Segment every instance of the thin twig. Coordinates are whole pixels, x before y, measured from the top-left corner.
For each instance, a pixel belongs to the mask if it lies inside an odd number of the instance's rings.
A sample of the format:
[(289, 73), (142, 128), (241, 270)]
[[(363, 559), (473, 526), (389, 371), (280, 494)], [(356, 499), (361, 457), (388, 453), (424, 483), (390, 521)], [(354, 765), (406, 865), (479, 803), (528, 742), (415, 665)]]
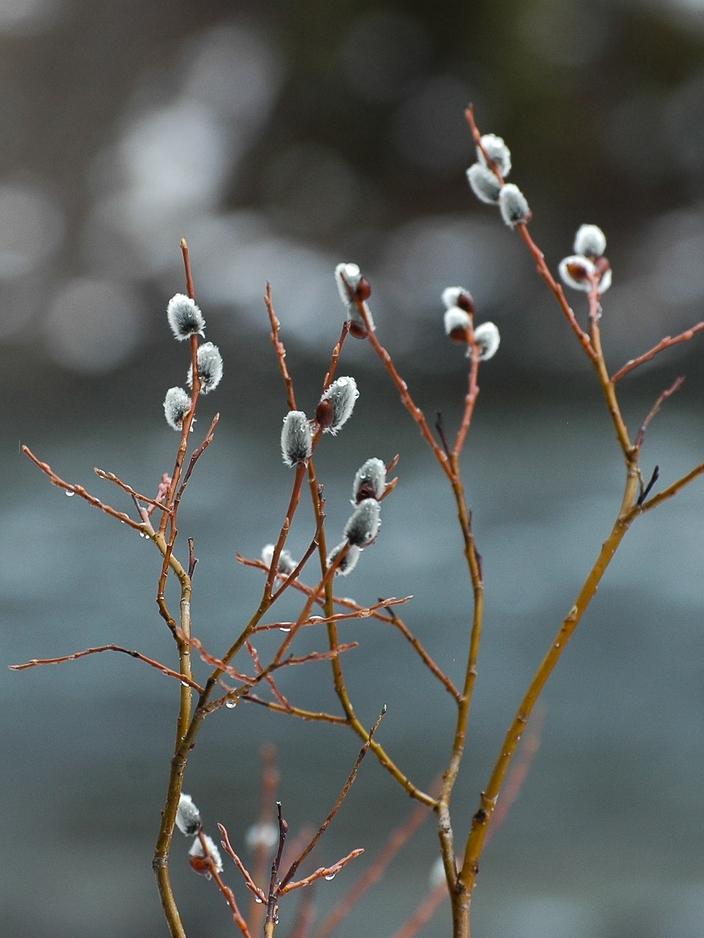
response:
[(49, 464), (40, 460), (27, 445), (23, 444), (20, 451), (47, 476), (52, 484), (72, 495), (77, 495), (96, 508), (142, 534), (145, 533), (145, 525), (135, 521), (128, 515), (101, 501), (86, 490), (83, 486), (67, 482), (55, 473)]
[(364, 848), (356, 848), (332, 865), (325, 867), (320, 867), (303, 879), (289, 882), (285, 887), (280, 890), (280, 895), (288, 894), (289, 892), (312, 885), (316, 881), (323, 879), (332, 880), (348, 863), (365, 853)]
[(282, 807), (281, 802), (276, 802), (279, 836), (277, 850), (272, 862), (267, 904), (267, 911), (265, 921), (265, 934), (266, 938), (273, 934), (275, 924), (277, 920), (278, 897), (281, 893), (280, 885), (277, 881), (288, 830), (288, 825), (282, 814)]
[(676, 345), (690, 340), (697, 334), (704, 330), (704, 321), (702, 321), (679, 334), (674, 336), (666, 336), (650, 349), (646, 352), (635, 358), (630, 360), (614, 373), (611, 379), (615, 384), (633, 370), (646, 362), (651, 360), (661, 352)]
[(16, 671), (21, 671), (40, 666), (65, 663), (79, 659), (83, 657), (109, 651), (122, 653), (141, 661), (159, 671), (166, 676), (176, 679), (187, 684), (198, 692), (202, 692), (203, 688), (190, 677), (168, 667), (162, 663), (135, 650), (125, 648), (115, 644), (111, 643), (105, 645), (93, 647), (62, 656), (49, 658), (34, 658), (24, 663), (9, 665), (9, 669)]
[(678, 376), (671, 386), (662, 392), (643, 421), (636, 436), (634, 444), (637, 449), (641, 449), (645, 435), (650, 424), (659, 411), (664, 402), (681, 388), (685, 380), (685, 376)]
[(343, 716), (339, 716), (323, 712), (310, 711), (294, 706), (290, 704), (286, 707), (276, 703), (257, 697), (254, 693), (248, 692), (241, 697), (242, 701), (258, 704), (267, 708), (273, 711), (293, 716), (308, 721), (326, 722), (335, 724), (346, 725), (348, 720)]
[(274, 347), (279, 366), (286, 389), (289, 410), (298, 410), (293, 382), (286, 361), (286, 349), (280, 338), (280, 323), (276, 315), (273, 304), (271, 284), (267, 282), (265, 290), (265, 303), (271, 327), (271, 340)]
[[(271, 674), (267, 674), (265, 679), (280, 705), (289, 712), (292, 710), (292, 706), (279, 688)], [(264, 669), (260, 659), (259, 653), (248, 639), (246, 646), (255, 667), (257, 673), (262, 673)]]
[(114, 473), (106, 471), (98, 467), (94, 467), (94, 471), (97, 476), (102, 479), (113, 483), (135, 499), (153, 507), (169, 513), (173, 512), (171, 508), (160, 501), (144, 495), (138, 492)]
[(371, 745), (373, 737), (379, 726), (386, 712), (385, 705), (368, 734), (368, 737), (361, 748), (350, 773), (335, 803), (318, 830), (301, 853), (292, 863), (280, 883), (278, 888), (280, 894), (292, 879), (300, 865), (315, 847), (340, 809), (357, 777), (361, 764)]
[(418, 804), (414, 806), (407, 819), (390, 834), (383, 848), (359, 879), (321, 924), (315, 933), (315, 938), (330, 938), (338, 926), (350, 913), (367, 891), (381, 879), (389, 865), (401, 849), (413, 836), (424, 822), (431, 816), (426, 806)]
[(253, 879), (246, 866), (232, 847), (227, 830), (224, 825), (218, 822), (217, 825), (221, 835), (221, 844), (224, 850), (231, 858), (237, 867), (242, 876), (246, 886), (255, 897), (259, 899), (260, 903), (266, 903), (266, 896), (264, 892), (256, 883)]
[(208, 865), (208, 876), (213, 879), (224, 898), (230, 909), (235, 923), (245, 938), (253, 938), (246, 922), (241, 913), (232, 890), (226, 885), (221, 876), (212, 857), (210, 856), (208, 844), (204, 833), (201, 829), (197, 835), (203, 851), (203, 858)]
[[(276, 757), (276, 750), (273, 744), (267, 743), (260, 748), (261, 770), (260, 805), (258, 823), (260, 827), (269, 826), (272, 808), (276, 801), (280, 779)], [(253, 872), (252, 877), (255, 882), (263, 882), (265, 878), (269, 846), (265, 842), (261, 841), (255, 846), (253, 860)], [(252, 895), (249, 911), (249, 920), (253, 932), (258, 936), (261, 931), (266, 911), (265, 903), (258, 901), (258, 896)], [(247, 695), (243, 699), (248, 699)]]

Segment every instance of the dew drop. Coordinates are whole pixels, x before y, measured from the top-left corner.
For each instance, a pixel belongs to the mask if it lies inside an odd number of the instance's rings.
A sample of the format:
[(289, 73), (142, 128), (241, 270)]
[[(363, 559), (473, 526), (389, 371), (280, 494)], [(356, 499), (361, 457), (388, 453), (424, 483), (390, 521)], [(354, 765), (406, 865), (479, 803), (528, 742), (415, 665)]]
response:
[(232, 709), (236, 708), (238, 701), (237, 699), (229, 698), (225, 700), (225, 705), (227, 709)]
[(554, 645), (555, 648), (560, 648), (560, 642), (555, 642)]
[(65, 490), (65, 493), (67, 497), (73, 497), (75, 494), (75, 492), (70, 490)]
[(331, 873), (331, 874), (325, 876), (324, 879), (327, 881), (332, 881), (335, 877), (336, 874), (335, 873)]
[(180, 681), (181, 686), (185, 687), (189, 687), (190, 686), (188, 683), (188, 682), (181, 680), (183, 681)]
[(281, 626), (280, 628), (279, 626), (279, 631), (286, 633), (288, 633), (292, 630), (290, 629), (292, 628), (288, 627)]
[(258, 904), (262, 904), (263, 902), (263, 901), (259, 896), (255, 896), (255, 902)]

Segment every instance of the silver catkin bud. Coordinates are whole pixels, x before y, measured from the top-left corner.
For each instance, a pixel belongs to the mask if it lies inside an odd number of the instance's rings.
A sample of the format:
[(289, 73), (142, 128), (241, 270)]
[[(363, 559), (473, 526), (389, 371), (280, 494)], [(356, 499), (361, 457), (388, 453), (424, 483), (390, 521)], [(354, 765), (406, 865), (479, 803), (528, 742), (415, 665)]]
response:
[(511, 170), (511, 155), (509, 150), (502, 137), (494, 134), (486, 134), (481, 137), (482, 149), (477, 146), (477, 156), (480, 163), (486, 166), (487, 162), (484, 151), (488, 157), (496, 166), (502, 177), (508, 176)]
[(177, 340), (182, 341), (194, 335), (202, 335), (205, 327), (205, 321), (201, 311), (193, 299), (183, 294), (176, 294), (170, 300), (167, 307), (167, 319), (174, 336)]
[(338, 264), (335, 269), (335, 279), (342, 304), (348, 307), (354, 302), (354, 294), (362, 278), (362, 276), (359, 266), (354, 263), (344, 262)]
[(466, 341), (467, 337), (472, 325), (472, 321), (468, 313), (464, 310), (458, 307), (451, 307), (444, 312), (444, 326), (446, 335), (456, 341)]
[(203, 858), (207, 855), (213, 863), (215, 868), (218, 873), (222, 872), (223, 868), (222, 859), (219, 850), (210, 836), (206, 834), (204, 837), (206, 848), (204, 851), (203, 845), (197, 836), (189, 851), (189, 856), (193, 858)]
[(574, 250), (576, 255), (583, 255), (593, 259), (603, 255), (606, 248), (606, 238), (602, 229), (595, 225), (591, 224), (582, 224), (576, 234), (574, 244)]
[(498, 204), (501, 186), (495, 174), (486, 166), (480, 163), (474, 163), (467, 171), (467, 179), (471, 189), (477, 198), (481, 201), (487, 204)]
[[(278, 564), (278, 572), (287, 575), (294, 571), (296, 566), (296, 562), (288, 550), (283, 549), (280, 554)], [(268, 544), (261, 550), (261, 558), (265, 565), (270, 568), (272, 563), (275, 546), (274, 544)]]
[(201, 820), (200, 813), (197, 807), (194, 803), (190, 795), (181, 793), (179, 801), (176, 818), (176, 825), (181, 832), (187, 836), (193, 836), (201, 829)]
[(386, 466), (381, 459), (374, 457), (365, 461), (355, 474), (353, 485), (353, 503), (357, 504), (367, 498), (381, 499), (386, 487)]
[(469, 313), (474, 313), (474, 303), (470, 291), (463, 287), (458, 286), (447, 287), (442, 291), (441, 298), (442, 302), (446, 309), (457, 307)]
[[(356, 300), (366, 301), (371, 294), (371, 287), (356, 263), (343, 262), (336, 265), (334, 274), (339, 295), (342, 302), (352, 323), (351, 333), (360, 337), (366, 333), (366, 326), (362, 321), (357, 308)], [(375, 329), (371, 311), (367, 309), (367, 317), (370, 328)]]
[(165, 417), (168, 424), (175, 430), (181, 430), (183, 425), (183, 419), (189, 411), (191, 407), (191, 399), (185, 390), (180, 387), (172, 387), (167, 391), (163, 405)]
[(373, 498), (368, 498), (361, 501), (346, 523), (344, 530), (344, 536), (351, 545), (361, 548), (368, 546), (377, 537), (380, 526), (380, 506), (377, 500)]
[(499, 196), (499, 205), (502, 217), (505, 223), (512, 228), (519, 224), (527, 222), (531, 216), (530, 208), (525, 197), (519, 188), (513, 184), (506, 184), (501, 188)]
[(348, 547), (345, 555), (336, 568), (335, 575), (347, 576), (353, 571), (357, 564), (361, 552), (359, 547), (350, 544), (345, 540), (336, 546), (330, 553), (327, 560), (328, 568), (331, 567), (344, 548)]
[(281, 435), (281, 448), (284, 463), (288, 466), (292, 467), (308, 459), (312, 452), (312, 436), (309, 422), (304, 412), (298, 411), (289, 411), (284, 419)]
[(474, 331), (474, 339), (480, 349), (479, 357), (482, 362), (490, 359), (494, 356), (500, 345), (500, 334), (498, 328), (493, 322), (487, 321), (476, 327)]
[[(197, 353), (197, 367), (201, 386), (200, 393), (204, 395), (215, 389), (221, 381), (223, 373), (223, 360), (218, 347), (211, 342), (204, 342), (199, 347)], [(193, 383), (192, 364), (187, 373), (187, 384), (191, 389)]]
[(340, 377), (329, 386), (322, 395), (316, 411), (316, 419), (324, 431), (335, 435), (351, 416), (356, 401), (359, 395), (355, 379), (351, 377)]

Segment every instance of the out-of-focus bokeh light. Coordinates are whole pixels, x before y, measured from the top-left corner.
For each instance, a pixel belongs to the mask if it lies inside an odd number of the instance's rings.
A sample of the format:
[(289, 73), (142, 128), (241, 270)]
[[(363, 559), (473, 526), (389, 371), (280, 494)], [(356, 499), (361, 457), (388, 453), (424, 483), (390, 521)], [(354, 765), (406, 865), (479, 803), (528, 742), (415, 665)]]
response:
[(3, 0), (0, 4), (0, 34), (5, 33), (17, 36), (30, 36), (50, 27), (59, 15), (63, 4), (63, 0)]
[(51, 358), (68, 369), (90, 374), (108, 371), (125, 363), (139, 343), (142, 332), (139, 295), (126, 284), (86, 278), (80, 278), (61, 283), (50, 300), (44, 325), (44, 336), (46, 348)]

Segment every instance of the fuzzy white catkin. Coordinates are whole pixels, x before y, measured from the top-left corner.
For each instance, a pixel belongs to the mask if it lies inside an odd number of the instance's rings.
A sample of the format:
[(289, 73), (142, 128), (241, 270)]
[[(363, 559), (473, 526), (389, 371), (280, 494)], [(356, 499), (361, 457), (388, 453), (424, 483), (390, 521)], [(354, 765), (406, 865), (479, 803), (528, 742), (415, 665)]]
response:
[(608, 290), (612, 284), (612, 271), (609, 267), (601, 276), (598, 290), (599, 294), (602, 294)]
[(446, 879), (442, 857), (438, 857), (434, 862), (430, 870), (428, 879), (430, 889), (435, 889), (440, 886), (441, 883), (445, 883)]
[(461, 330), (466, 331), (471, 329), (471, 320), (469, 314), (464, 310), (457, 307), (453, 307), (446, 310), (444, 314), (444, 326), (446, 335), (450, 336), (457, 330)]
[(487, 166), (477, 162), (470, 166), (466, 173), (469, 185), (476, 197), (481, 201), (487, 204), (498, 204), (501, 185), (496, 176)]
[(312, 436), (309, 422), (304, 412), (298, 411), (289, 411), (284, 418), (281, 436), (281, 446), (283, 461), (287, 466), (292, 467), (310, 457), (312, 452)]
[(446, 309), (458, 306), (463, 309), (470, 308), (473, 306), (473, 300), (470, 292), (465, 288), (458, 285), (453, 287), (447, 287), (442, 291), (441, 298), (442, 302)]
[(205, 327), (205, 321), (201, 311), (193, 299), (183, 294), (176, 294), (170, 300), (167, 307), (167, 319), (174, 336), (177, 340), (182, 341), (194, 335), (202, 335)]
[[(279, 555), (278, 568), (278, 572), (285, 574), (291, 573), (296, 568), (296, 563), (289, 551), (284, 548)], [(274, 544), (268, 544), (261, 550), (261, 560), (270, 568), (272, 563), (275, 546)]]
[(249, 827), (245, 834), (245, 842), (248, 849), (252, 851), (258, 848), (270, 849), (277, 844), (279, 834), (277, 826), (270, 822), (257, 822)]
[[(211, 342), (204, 342), (199, 347), (197, 353), (197, 362), (198, 374), (201, 385), (200, 393), (204, 395), (215, 389), (221, 381), (223, 373), (223, 360), (218, 347)], [(187, 381), (188, 387), (192, 388), (193, 382), (192, 365), (188, 368)]]
[(223, 868), (222, 858), (218, 849), (210, 836), (205, 833), (204, 838), (206, 845), (205, 851), (199, 837), (195, 838), (188, 854), (193, 857), (205, 857), (207, 849), (207, 854), (213, 862), (215, 868), (218, 873), (222, 872)]
[(347, 552), (335, 571), (336, 575), (347, 576), (353, 571), (357, 564), (361, 553), (360, 548), (349, 543), (345, 540), (336, 546), (330, 553), (327, 559), (327, 564), (329, 568), (346, 546)]
[[(486, 134), (481, 137), (481, 143), (484, 150), (489, 158), (496, 166), (503, 178), (508, 176), (511, 170), (511, 155), (509, 150), (502, 137), (494, 134)], [(487, 167), (486, 158), (480, 147), (477, 147), (477, 156), (480, 163)]]
[(368, 498), (361, 501), (346, 523), (344, 530), (344, 535), (350, 544), (357, 547), (363, 548), (372, 542), (377, 536), (380, 526), (380, 507), (378, 501), (372, 498)]
[(200, 813), (197, 807), (194, 803), (190, 795), (182, 793), (179, 800), (176, 818), (176, 825), (181, 832), (187, 836), (192, 836), (197, 833), (201, 826), (201, 820)]
[(591, 278), (596, 274), (596, 269), (592, 261), (581, 254), (567, 256), (561, 260), (559, 266), (559, 272), (564, 283), (574, 289), (589, 292), (591, 288)]
[(604, 254), (606, 247), (606, 238), (604, 233), (601, 228), (593, 224), (582, 224), (576, 234), (574, 244), (574, 250), (576, 255), (582, 255), (592, 258), (600, 257)]
[(191, 405), (191, 398), (183, 388), (179, 387), (173, 387), (167, 390), (163, 405), (165, 417), (168, 424), (175, 430), (181, 430), (184, 418), (190, 409)]
[(350, 294), (350, 290), (354, 291), (358, 286), (362, 276), (359, 266), (354, 263), (344, 262), (338, 264), (335, 269), (335, 278), (342, 303), (347, 307), (353, 302), (353, 298)]
[(500, 191), (499, 198), (499, 206), (504, 223), (513, 228), (518, 224), (528, 221), (530, 217), (530, 209), (527, 200), (519, 188), (514, 184), (509, 183), (503, 186)]
[(324, 432), (328, 432), (335, 435), (351, 416), (359, 393), (355, 379), (348, 376), (339, 378), (330, 385), (323, 394), (319, 403), (328, 402), (332, 410), (330, 424), (324, 428)]
[(491, 359), (496, 353), (500, 344), (500, 334), (498, 328), (493, 322), (487, 321), (476, 327), (474, 331), (474, 337), (475, 341), (480, 347), (480, 353), (479, 357), (482, 362)]
[(378, 500), (382, 497), (386, 486), (386, 466), (380, 458), (372, 457), (364, 462), (355, 475), (353, 485), (353, 504), (357, 504), (365, 498), (372, 497)]

